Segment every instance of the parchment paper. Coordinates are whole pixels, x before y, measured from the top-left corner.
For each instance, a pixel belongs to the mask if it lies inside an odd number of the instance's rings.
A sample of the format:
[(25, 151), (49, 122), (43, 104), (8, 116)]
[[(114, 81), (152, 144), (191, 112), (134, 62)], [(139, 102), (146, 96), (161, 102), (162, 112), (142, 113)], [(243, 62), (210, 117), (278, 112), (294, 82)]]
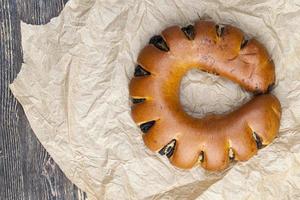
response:
[[(75, 184), (88, 193), (88, 199), (300, 199), (300, 73), (300, 1), (260, 0), (248, 0), (244, 1), (218, 0), (205, 1), (193, 0), (97, 0), (70, 0), (60, 15), (45, 26), (33, 26), (22, 23), (22, 39), (24, 54), (24, 63), (18, 76), (10, 87), (13, 93), (22, 105), (36, 135), (63, 171)], [(265, 45), (272, 56), (276, 66), (277, 83), (273, 93), (280, 99), (283, 111), (279, 137), (269, 146), (259, 151), (258, 155), (246, 162), (234, 164), (227, 170), (221, 173), (210, 173), (198, 168), (187, 171), (177, 169), (171, 166), (166, 158), (151, 152), (144, 146), (140, 131), (130, 117), (130, 101), (128, 95), (128, 83), (133, 74), (138, 53), (151, 37), (170, 25), (186, 25), (200, 18), (212, 18), (216, 22), (231, 24), (240, 28), (251, 37), (255, 37)], [(246, 102), (251, 96), (230, 81), (192, 69), (184, 78), (181, 89), (181, 100), (187, 112), (195, 116), (202, 116), (209, 112), (221, 113), (229, 111)]]

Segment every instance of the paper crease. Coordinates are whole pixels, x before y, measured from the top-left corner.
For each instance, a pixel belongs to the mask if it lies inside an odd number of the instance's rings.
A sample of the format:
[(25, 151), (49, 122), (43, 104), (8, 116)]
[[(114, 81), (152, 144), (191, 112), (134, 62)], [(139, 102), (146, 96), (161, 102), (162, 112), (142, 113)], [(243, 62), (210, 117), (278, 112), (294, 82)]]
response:
[[(53, 19), (47, 25), (37, 26), (21, 24), (24, 61), (20, 73), (10, 86), (11, 90), (22, 106), (33, 130), (41, 142), (68, 178), (87, 193), (89, 199), (272, 199), (300, 199), (300, 135), (300, 36), (297, 32), (300, 28), (300, 5), (295, 1), (255, 0), (235, 1), (215, 0), (207, 2), (195, 0), (180, 1), (138, 0), (70, 0), (59, 16)], [(233, 164), (225, 173), (210, 173), (198, 168), (186, 171), (177, 169), (170, 165), (167, 159), (149, 151), (143, 143), (140, 131), (131, 118), (128, 85), (133, 73), (139, 51), (148, 41), (150, 37), (158, 33), (168, 26), (176, 24), (182, 26), (192, 23), (200, 18), (209, 18), (219, 23), (231, 24), (240, 28), (250, 37), (255, 37), (264, 44), (270, 53), (276, 66), (277, 83), (273, 93), (280, 99), (283, 110), (279, 137), (269, 146), (259, 151), (257, 155), (246, 162)], [(212, 112), (217, 113), (228, 112), (249, 100), (251, 95), (242, 90), (239, 86), (225, 79), (197, 71), (192, 69), (183, 79), (181, 87), (181, 101), (187, 113), (200, 117)]]

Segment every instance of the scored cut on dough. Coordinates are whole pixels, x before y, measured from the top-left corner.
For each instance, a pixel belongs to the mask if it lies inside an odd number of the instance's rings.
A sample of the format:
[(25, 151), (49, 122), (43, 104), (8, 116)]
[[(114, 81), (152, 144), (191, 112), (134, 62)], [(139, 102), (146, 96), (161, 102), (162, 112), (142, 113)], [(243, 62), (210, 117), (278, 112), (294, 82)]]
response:
[[(130, 94), (134, 101), (132, 108), (132, 116), (134, 120), (141, 128), (144, 133), (143, 138), (147, 147), (153, 151), (158, 151), (162, 154), (166, 154), (172, 164), (180, 168), (190, 168), (199, 163), (207, 170), (221, 170), (227, 167), (230, 160), (244, 161), (256, 154), (258, 147), (269, 144), (277, 135), (280, 123), (281, 111), (280, 103), (274, 95), (266, 94), (275, 83), (275, 73), (274, 64), (270, 58), (266, 49), (255, 39), (245, 40), (242, 31), (235, 27), (228, 25), (218, 25), (210, 21), (197, 21), (194, 26), (190, 25), (186, 27), (173, 26), (167, 28), (159, 35), (152, 37), (149, 43), (141, 51), (138, 57), (138, 65), (129, 86)], [(183, 77), (191, 68), (195, 68), (222, 76), (238, 84), (246, 90), (259, 95), (231, 113), (220, 115), (209, 115), (202, 118), (195, 118), (185, 113), (180, 103), (180, 84)]]

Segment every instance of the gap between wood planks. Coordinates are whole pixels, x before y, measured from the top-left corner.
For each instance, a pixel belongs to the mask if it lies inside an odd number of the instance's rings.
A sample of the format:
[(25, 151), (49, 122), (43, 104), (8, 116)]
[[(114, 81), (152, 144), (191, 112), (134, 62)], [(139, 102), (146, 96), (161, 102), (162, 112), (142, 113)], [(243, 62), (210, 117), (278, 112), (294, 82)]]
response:
[(29, 199), (48, 200), (82, 200), (86, 199), (86, 194), (80, 190), (68, 180), (49, 155), (37, 139), (32, 131), (22, 108), (13, 96), (9, 89), (9, 85), (14, 79), (20, 70), (22, 63), (22, 54), (21, 39), (20, 20), (32, 24), (44, 24), (50, 21), (51, 18), (58, 15), (64, 6), (67, 0), (0, 0), (0, 200), (25, 200)]

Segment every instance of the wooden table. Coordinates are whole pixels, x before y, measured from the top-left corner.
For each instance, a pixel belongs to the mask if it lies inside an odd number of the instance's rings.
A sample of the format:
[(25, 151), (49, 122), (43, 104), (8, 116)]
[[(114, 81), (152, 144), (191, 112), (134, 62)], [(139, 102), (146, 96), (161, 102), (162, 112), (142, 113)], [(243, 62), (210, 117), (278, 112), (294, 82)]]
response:
[(20, 19), (24, 22), (37, 25), (49, 22), (51, 18), (57, 16), (64, 6), (67, 0), (0, 0), (0, 200), (82, 200), (86, 199), (86, 194), (80, 190), (68, 180), (34, 135), (22, 108), (13, 96), (9, 89), (9, 85), (17, 75), (20, 70), (22, 62), (22, 51), (21, 40)]

